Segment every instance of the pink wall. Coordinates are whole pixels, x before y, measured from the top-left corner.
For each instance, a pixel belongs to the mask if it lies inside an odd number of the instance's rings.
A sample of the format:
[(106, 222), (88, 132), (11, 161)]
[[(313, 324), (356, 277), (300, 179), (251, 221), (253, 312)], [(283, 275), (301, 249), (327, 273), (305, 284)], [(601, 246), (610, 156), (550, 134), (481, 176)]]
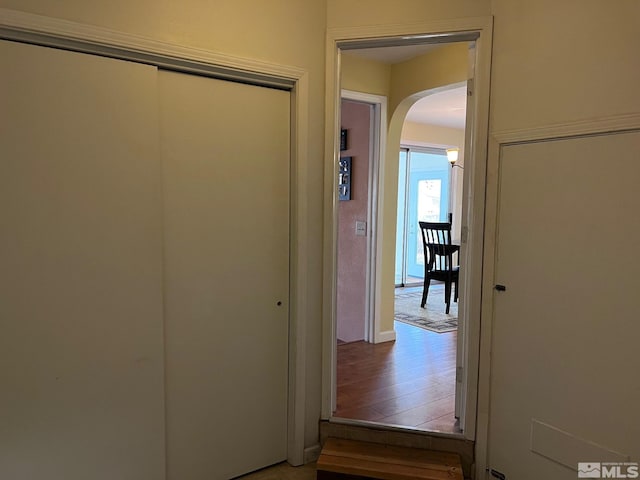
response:
[(342, 100), (341, 127), (348, 130), (348, 150), (342, 151), (341, 156), (352, 156), (351, 201), (339, 201), (338, 210), (337, 326), (337, 339), (346, 342), (364, 340), (365, 324), (365, 285), (367, 236), (355, 236), (355, 221), (367, 221), (370, 142), (370, 129), (371, 107), (365, 104)]

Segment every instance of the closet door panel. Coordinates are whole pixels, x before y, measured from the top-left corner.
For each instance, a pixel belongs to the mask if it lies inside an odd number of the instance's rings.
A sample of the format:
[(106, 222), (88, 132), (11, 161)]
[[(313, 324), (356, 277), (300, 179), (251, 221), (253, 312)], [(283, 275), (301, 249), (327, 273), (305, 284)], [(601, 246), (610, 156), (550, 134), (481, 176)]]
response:
[(167, 327), (167, 430), (168, 478), (202, 480), (227, 479), (286, 459), (287, 382), (289, 299), (289, 204), (290, 96), (289, 92), (184, 74), (160, 71), (161, 137), (164, 178), (165, 232), (165, 298)]
[(162, 240), (161, 177), (158, 147), (157, 69), (144, 65), (2, 40), (0, 48), (0, 392), (0, 478), (16, 480), (159, 479), (164, 477), (164, 391), (162, 295)]

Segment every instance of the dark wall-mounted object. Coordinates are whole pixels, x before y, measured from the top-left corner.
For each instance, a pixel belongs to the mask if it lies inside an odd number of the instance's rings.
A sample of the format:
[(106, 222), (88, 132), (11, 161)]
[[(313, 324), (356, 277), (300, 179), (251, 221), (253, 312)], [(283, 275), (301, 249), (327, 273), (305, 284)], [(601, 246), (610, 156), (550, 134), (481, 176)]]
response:
[(338, 178), (338, 188), (339, 200), (351, 200), (351, 175), (352, 157), (341, 157), (339, 161)]
[(347, 142), (348, 133), (347, 135), (347, 129), (341, 129), (340, 138), (340, 151), (343, 151), (348, 149)]

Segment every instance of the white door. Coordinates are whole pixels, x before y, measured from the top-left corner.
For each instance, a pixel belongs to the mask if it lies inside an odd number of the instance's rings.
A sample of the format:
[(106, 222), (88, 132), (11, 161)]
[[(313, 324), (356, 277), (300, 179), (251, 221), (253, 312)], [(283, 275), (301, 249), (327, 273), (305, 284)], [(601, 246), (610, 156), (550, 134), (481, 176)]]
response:
[(640, 180), (640, 133), (634, 132), (503, 146), (500, 162), (500, 189), (495, 282), (505, 286), (507, 290), (495, 293), (495, 309), (492, 327), (491, 395), (489, 437), (489, 465), (510, 480), (577, 479), (578, 462), (640, 461), (640, 391), (637, 350), (640, 333), (637, 299), (640, 274), (640, 234), (638, 184)]
[(290, 94), (284, 91), (171, 72), (159, 71), (162, 155), (164, 172), (167, 423), (168, 479), (213, 480), (227, 479), (286, 459), (289, 256), (289, 168)]
[(0, 478), (15, 480), (156, 480), (164, 477), (164, 394), (162, 298), (161, 176), (157, 129), (157, 72), (155, 67), (20, 43), (1, 41), (0, 54)]

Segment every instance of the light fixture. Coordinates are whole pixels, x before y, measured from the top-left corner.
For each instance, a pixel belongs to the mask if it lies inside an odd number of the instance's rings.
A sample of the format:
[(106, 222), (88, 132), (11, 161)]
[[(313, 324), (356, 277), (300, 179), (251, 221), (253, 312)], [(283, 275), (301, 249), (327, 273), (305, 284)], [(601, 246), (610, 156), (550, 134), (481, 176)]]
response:
[(458, 159), (459, 153), (459, 149), (457, 148), (446, 149), (447, 160), (451, 163), (452, 167)]

